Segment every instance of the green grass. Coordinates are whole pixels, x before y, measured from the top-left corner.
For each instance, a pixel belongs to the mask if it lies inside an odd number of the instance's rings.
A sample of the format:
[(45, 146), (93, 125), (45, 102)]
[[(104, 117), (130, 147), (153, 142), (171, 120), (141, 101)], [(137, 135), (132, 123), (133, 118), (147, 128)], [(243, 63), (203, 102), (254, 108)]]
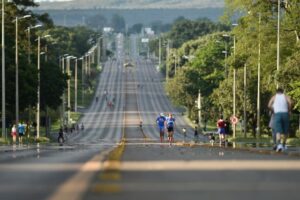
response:
[(270, 143), (272, 142), (272, 138), (270, 137), (265, 137), (255, 138), (251, 136), (252, 137), (243, 138), (245, 137), (240, 137), (232, 138), (232, 136), (227, 139), (231, 142), (235, 142), (250, 143), (258, 143), (256, 142), (263, 143)]

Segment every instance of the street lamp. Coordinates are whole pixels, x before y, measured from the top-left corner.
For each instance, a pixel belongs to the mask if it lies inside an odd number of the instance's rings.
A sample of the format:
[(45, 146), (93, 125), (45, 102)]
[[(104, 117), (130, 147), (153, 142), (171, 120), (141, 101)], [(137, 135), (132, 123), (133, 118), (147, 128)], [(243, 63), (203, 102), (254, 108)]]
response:
[(73, 58), (75, 59), (75, 93), (74, 108), (74, 112), (77, 112), (77, 72), (78, 74), (77, 70), (78, 60), (77, 58)]
[[(278, 10), (277, 25), (277, 72), (279, 71), (280, 67), (280, 10), (281, 10), (280, 8), (281, 0), (278, 0)], [(277, 88), (279, 87), (278, 82), (277, 80), (276, 86)]]
[(6, 113), (5, 106), (6, 102), (5, 91), (5, 29), (4, 25), (5, 23), (4, 16), (5, 18), (5, 2), (6, 1), (2, 0), (2, 35), (1, 39), (2, 43), (1, 42), (2, 50), (2, 136), (3, 138), (6, 137)]
[(37, 60), (38, 58), (37, 62), (38, 74), (38, 82), (37, 99), (37, 112), (36, 116), (37, 126), (37, 138), (39, 138), (40, 132), (40, 53), (41, 55), (40, 48), (40, 42), (42, 38), (46, 38), (51, 36), (50, 35), (47, 35), (43, 36), (38, 36), (38, 40), (37, 38), (38, 44), (38, 53)]
[(259, 17), (258, 32), (258, 43), (259, 41), (258, 48), (258, 69), (257, 81), (258, 79), (257, 86), (257, 128), (256, 130), (259, 137), (260, 135), (260, 112), (261, 108), (260, 105), (261, 99), (260, 90), (261, 72), (261, 13), (259, 13)]
[(15, 107), (16, 111), (16, 126), (18, 126), (19, 122), (19, 71), (18, 73), (19, 67), (19, 62), (18, 55), (19, 57), (18, 48), (18, 21), (24, 19), (31, 17), (31, 15), (27, 15), (20, 17), (16, 17), (14, 21), (16, 26), (15, 27), (15, 46), (16, 44), (15, 51), (15, 62), (16, 72), (15, 70), (16, 75), (15, 79), (16, 89), (15, 103), (16, 103)]
[(70, 86), (71, 88), (70, 80), (71, 76), (70, 71), (70, 60), (72, 59), (76, 59), (76, 57), (72, 56), (68, 56), (67, 59), (67, 73), (69, 77), (67, 83), (68, 91), (67, 89), (68, 106), (67, 123), (68, 125), (70, 121), (70, 116), (71, 112), (70, 114), (71, 106), (71, 91)]
[[(225, 51), (223, 51), (221, 52), (225, 54), (225, 78), (228, 78), (227, 65), (228, 52), (227, 41), (225, 41)], [(227, 38), (231, 37), (227, 34), (223, 34), (222, 37)]]
[[(61, 120), (62, 118), (61, 122), (62, 126), (64, 125), (64, 121), (65, 117), (64, 118), (65, 110), (65, 92), (63, 92), (62, 99), (62, 109)], [(59, 60), (61, 67), (62, 72), (64, 75), (65, 71), (65, 60), (64, 62), (65, 58), (69, 55), (67, 54), (63, 54), (65, 55), (61, 56), (60, 61)]]
[(31, 33), (31, 29), (35, 29), (43, 26), (40, 24), (37, 25), (28, 27), (26, 30), (28, 33), (28, 63), (31, 64), (31, 42), (30, 37)]
[(85, 61), (84, 56), (78, 59), (82, 61), (82, 67), (81, 71), (82, 69), (81, 74), (82, 72), (81, 77), (81, 85), (82, 89), (81, 93), (82, 99), (82, 106), (84, 106), (84, 79), (85, 65)]

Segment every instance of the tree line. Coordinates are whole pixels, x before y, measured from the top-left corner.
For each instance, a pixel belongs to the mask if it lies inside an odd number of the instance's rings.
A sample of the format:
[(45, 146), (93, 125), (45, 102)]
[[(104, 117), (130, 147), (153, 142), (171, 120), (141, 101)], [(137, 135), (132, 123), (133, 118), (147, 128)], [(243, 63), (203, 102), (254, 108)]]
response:
[[(66, 74), (66, 70), (63, 72), (59, 63), (62, 56), (67, 54), (79, 57), (89, 50), (93, 44), (90, 42), (98, 38), (97, 33), (90, 29), (83, 27), (76, 27), (70, 28), (55, 26), (47, 13), (41, 14), (35, 14), (31, 9), (39, 5), (30, 0), (19, 1), (15, 0), (9, 3), (5, 3), (5, 71), (6, 93), (6, 121), (8, 125), (13, 124), (15, 119), (16, 83), (16, 74), (15, 53), (16, 45), (15, 38), (18, 37), (19, 79), (19, 102), (20, 120), (24, 121), (30, 119), (30, 112), (36, 108), (37, 98), (38, 78), (37, 61), (38, 57), (37, 52), (37, 37), (42, 37), (49, 34), (51, 37), (41, 40), (41, 51), (44, 55), (41, 55), (40, 74), (41, 79), (40, 84), (41, 110), (44, 111), (48, 108), (55, 110), (62, 104), (62, 95), (67, 86), (66, 81), (71, 78)], [(20, 20), (18, 24), (19, 31), (17, 37), (15, 30), (16, 26), (14, 21), (16, 17), (21, 17), (26, 15), (31, 15), (31, 17)], [(33, 29), (33, 27), (39, 23), (42, 27)], [(30, 27), (30, 36), (28, 29)]]

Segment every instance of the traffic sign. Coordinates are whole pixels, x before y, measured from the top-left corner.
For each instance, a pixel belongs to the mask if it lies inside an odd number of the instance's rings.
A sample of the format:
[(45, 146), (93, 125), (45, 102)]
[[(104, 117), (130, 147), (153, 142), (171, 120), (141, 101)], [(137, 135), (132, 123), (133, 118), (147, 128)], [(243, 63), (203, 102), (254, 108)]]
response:
[(238, 122), (239, 121), (237, 117), (236, 116), (232, 116), (230, 119), (232, 124), (236, 125)]

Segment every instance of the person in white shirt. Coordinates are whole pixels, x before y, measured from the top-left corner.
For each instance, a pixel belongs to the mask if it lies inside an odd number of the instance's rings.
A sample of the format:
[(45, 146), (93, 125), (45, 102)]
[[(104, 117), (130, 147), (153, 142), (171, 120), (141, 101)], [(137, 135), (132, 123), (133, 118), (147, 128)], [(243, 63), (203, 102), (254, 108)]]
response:
[[(284, 92), (282, 88), (278, 88), (275, 95), (271, 98), (268, 104), (268, 108), (274, 113), (274, 120), (273, 124), (276, 135), (276, 151), (281, 151), (286, 149), (286, 141), (288, 136), (289, 122), (289, 116), (291, 113), (291, 107), (292, 103), (290, 97), (284, 94)], [(281, 136), (283, 136), (283, 140), (281, 144)]]

